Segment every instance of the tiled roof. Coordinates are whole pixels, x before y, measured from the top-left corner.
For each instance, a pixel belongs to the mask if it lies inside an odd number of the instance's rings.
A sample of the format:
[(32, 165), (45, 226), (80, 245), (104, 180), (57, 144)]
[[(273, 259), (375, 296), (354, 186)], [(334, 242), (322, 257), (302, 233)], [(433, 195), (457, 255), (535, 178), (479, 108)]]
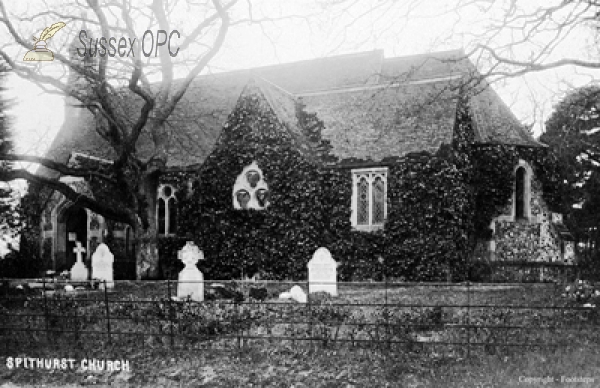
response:
[[(259, 88), (287, 129), (299, 137), (299, 130), (295, 112), (295, 103), (301, 97), (307, 112), (315, 113), (326, 124), (323, 137), (331, 142), (333, 154), (341, 160), (350, 158), (377, 161), (389, 156), (400, 156), (424, 150), (434, 152), (440, 145), (451, 142), (457, 103), (459, 80), (474, 69), (472, 64), (463, 58), (461, 50), (397, 58), (384, 58), (382, 51), (367, 52), (197, 77), (187, 91), (169, 120), (170, 144), (168, 165), (173, 166), (188, 166), (202, 163), (212, 150), (228, 116), (234, 108), (241, 92), (251, 79), (255, 79)], [(489, 88), (471, 97), (471, 109), (475, 123), (477, 141), (540, 146), (527, 132), (493, 90)], [(79, 118), (67, 118), (46, 156), (65, 162), (72, 151), (109, 159), (114, 157), (112, 149), (95, 131), (95, 123), (88, 112), (81, 110)], [(145, 133), (140, 139), (137, 149), (138, 157), (149, 158), (153, 150), (151, 138)], [(141, 103), (135, 95), (125, 99), (122, 108), (125, 114), (137, 117)]]
[(475, 92), (470, 99), (470, 106), (473, 117), (474, 128), (477, 142), (484, 143), (500, 143), (513, 145), (532, 146), (546, 146), (533, 138), (514, 115), (508, 107), (491, 87), (485, 87), (484, 89)]
[(308, 112), (315, 112), (325, 123), (323, 137), (331, 142), (333, 154), (341, 160), (352, 159), (379, 161), (387, 157), (402, 156), (412, 152), (427, 151), (435, 153), (443, 143), (449, 144), (452, 140), (458, 94), (451, 81), (425, 83), (409, 83), (343, 92), (327, 92), (302, 96)]

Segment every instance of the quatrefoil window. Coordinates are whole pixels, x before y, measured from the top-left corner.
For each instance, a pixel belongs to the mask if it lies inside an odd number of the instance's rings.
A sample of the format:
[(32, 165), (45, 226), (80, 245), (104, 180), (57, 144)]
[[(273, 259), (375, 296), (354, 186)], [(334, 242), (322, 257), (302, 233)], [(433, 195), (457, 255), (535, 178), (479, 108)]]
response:
[(235, 209), (253, 209), (260, 210), (268, 207), (270, 195), (268, 185), (264, 179), (264, 175), (255, 161), (253, 163), (245, 167), (241, 173), (238, 176), (234, 185), (233, 192), (233, 204)]

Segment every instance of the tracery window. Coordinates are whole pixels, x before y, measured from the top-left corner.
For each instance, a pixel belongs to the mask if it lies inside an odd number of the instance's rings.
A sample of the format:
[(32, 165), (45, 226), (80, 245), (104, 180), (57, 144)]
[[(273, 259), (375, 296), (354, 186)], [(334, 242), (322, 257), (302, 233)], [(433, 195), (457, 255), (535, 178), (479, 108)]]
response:
[(158, 235), (168, 235), (176, 233), (177, 217), (177, 202), (174, 188), (170, 185), (160, 185), (158, 189), (157, 204), (157, 219)]
[(352, 171), (353, 179), (352, 220), (352, 224), (356, 229), (369, 231), (379, 229), (383, 227), (387, 214), (387, 168), (379, 168), (375, 169), (360, 169)]
[(515, 176), (516, 180), (515, 185), (515, 217), (517, 220), (521, 219), (525, 219), (525, 183), (526, 173), (524, 167), (519, 167), (516, 172)]
[(237, 178), (233, 188), (233, 205), (236, 210), (249, 209), (262, 210), (269, 206), (270, 194), (269, 188), (262, 171), (258, 166), (256, 162), (254, 162), (248, 166), (246, 166)]

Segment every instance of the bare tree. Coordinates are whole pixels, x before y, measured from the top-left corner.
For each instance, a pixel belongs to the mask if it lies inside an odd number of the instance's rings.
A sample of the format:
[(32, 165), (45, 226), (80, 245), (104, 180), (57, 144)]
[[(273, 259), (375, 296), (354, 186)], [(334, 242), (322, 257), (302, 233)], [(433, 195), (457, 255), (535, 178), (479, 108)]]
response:
[[(96, 131), (116, 156), (104, 168), (75, 166), (59, 161), (37, 156), (18, 154), (3, 155), (3, 160), (36, 163), (58, 175), (94, 179), (119, 190), (118, 206), (83, 195), (58, 178), (21, 169), (3, 170), (0, 174), (1, 181), (24, 179), (59, 192), (69, 199), (114, 221), (125, 223), (132, 227), (137, 243), (137, 279), (157, 278), (158, 274), (157, 230), (154, 201), (159, 175), (169, 170), (168, 143), (173, 131), (177, 131), (177, 124), (170, 122), (174, 111), (196, 76), (201, 73), (220, 50), (231, 27), (241, 23), (272, 22), (276, 18), (257, 15), (250, 1), (241, 2), (237, 0), (179, 1), (150, 0), (143, 2), (128, 0), (87, 0), (83, 3), (79, 1), (45, 4), (45, 8), (32, 10), (14, 3), (15, 10), (11, 11), (6, 3), (0, 1), (0, 27), (12, 42), (0, 46), (0, 56), (15, 73), (34, 82), (48, 92), (66, 96), (93, 115)], [(61, 64), (62, 72), (50, 71), (42, 64), (24, 62), (13, 53), (30, 50), (48, 35), (38, 35), (45, 26), (64, 28), (67, 33), (55, 33), (52, 42), (55, 48), (61, 41), (65, 47), (77, 36), (85, 44), (77, 49), (78, 55), (65, 55), (54, 49), (54, 62)], [(152, 154), (142, 159), (137, 151), (143, 135), (151, 140)], [(148, 55), (141, 41), (144, 37), (149, 44), (150, 37), (144, 35), (147, 30), (153, 32), (153, 52)], [(106, 52), (95, 52), (96, 40), (103, 37)], [(119, 56), (121, 36), (129, 38), (125, 42), (127, 55)], [(114, 48), (110, 48), (109, 37), (115, 37)], [(67, 74), (76, 74), (77, 86)], [(159, 48), (157, 44), (160, 38), (166, 44)], [(187, 31), (185, 37), (178, 29)], [(89, 58), (95, 54), (97, 59)]]
[[(420, 0), (364, 2), (353, 0), (320, 0), (323, 5), (328, 7), (330, 22), (325, 28), (332, 51), (354, 47), (383, 46), (392, 48), (401, 54), (407, 51), (435, 51), (463, 47), (466, 56), (479, 70), (473, 73), (475, 77), (517, 95), (519, 113), (540, 128), (551, 101), (558, 102), (556, 98), (597, 78), (597, 71), (600, 67), (599, 33), (600, 29), (600, 1), (593, 0)], [(529, 112), (524, 110), (523, 98), (530, 100), (533, 107)], [(535, 92), (524, 92), (523, 80), (529, 83), (528, 87)]]
[(321, 0), (332, 9), (331, 18), (347, 21), (334, 26), (332, 30), (340, 36), (340, 42), (345, 43), (352, 34), (351, 29), (363, 22), (369, 24), (378, 23), (378, 27), (371, 30), (370, 40), (385, 41), (386, 35), (399, 36), (410, 22), (420, 23), (426, 31), (428, 21), (436, 21), (436, 39), (431, 42), (431, 46), (452, 45), (463, 46), (468, 56), (478, 64), (486, 76), (512, 77), (535, 71), (540, 71), (570, 65), (591, 69), (600, 69), (600, 52), (597, 45), (600, 31), (600, 2), (596, 0), (553, 0), (543, 1), (521, 0), (457, 0), (437, 1), (433, 0), (383, 1), (368, 5), (354, 0)]

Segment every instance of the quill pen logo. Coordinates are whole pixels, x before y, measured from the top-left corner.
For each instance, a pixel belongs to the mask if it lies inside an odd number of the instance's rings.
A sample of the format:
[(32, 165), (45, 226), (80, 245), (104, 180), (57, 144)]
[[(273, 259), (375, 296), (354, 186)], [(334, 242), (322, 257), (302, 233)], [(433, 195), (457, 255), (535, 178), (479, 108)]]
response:
[(54, 56), (53, 52), (46, 48), (46, 41), (52, 37), (52, 36), (66, 25), (64, 22), (57, 22), (48, 27), (44, 29), (39, 38), (34, 37), (35, 42), (33, 50), (28, 51), (23, 58), (23, 61), (54, 61)]

